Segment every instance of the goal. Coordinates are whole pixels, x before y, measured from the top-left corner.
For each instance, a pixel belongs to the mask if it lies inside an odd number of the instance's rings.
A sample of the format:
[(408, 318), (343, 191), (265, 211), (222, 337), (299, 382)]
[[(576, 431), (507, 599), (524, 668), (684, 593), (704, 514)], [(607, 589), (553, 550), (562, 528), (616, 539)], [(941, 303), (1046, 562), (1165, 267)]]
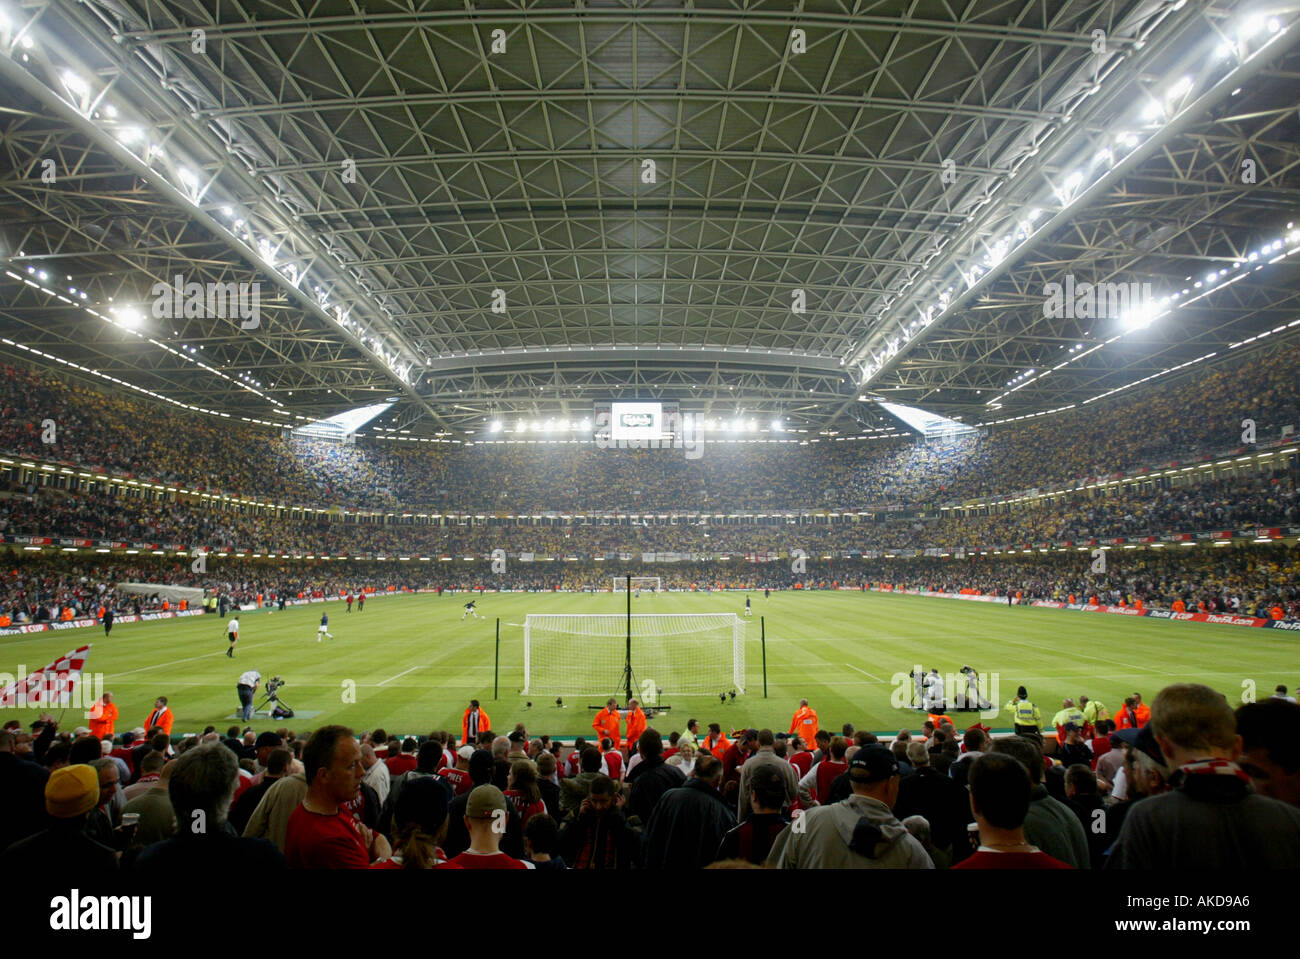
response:
[(524, 695), (611, 695), (624, 691), (628, 652), (628, 630), (631, 626), (630, 659), (634, 695), (645, 689), (663, 690), (664, 695), (716, 695), (722, 692), (745, 692), (745, 633), (743, 621), (734, 613), (704, 614), (527, 614), (524, 625)]
[[(640, 577), (632, 576), (631, 585), (632, 590), (647, 589), (652, 589), (656, 592), (662, 591), (661, 578), (657, 576), (646, 576)], [(613, 592), (617, 593), (626, 591), (627, 576), (613, 576)]]

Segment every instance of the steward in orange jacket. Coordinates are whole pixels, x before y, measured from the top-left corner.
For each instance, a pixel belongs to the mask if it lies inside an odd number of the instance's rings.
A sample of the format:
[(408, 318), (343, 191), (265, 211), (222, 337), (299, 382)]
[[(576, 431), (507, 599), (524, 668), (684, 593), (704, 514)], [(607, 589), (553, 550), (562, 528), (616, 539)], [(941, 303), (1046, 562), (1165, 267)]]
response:
[[(468, 745), (475, 746), (477, 742), (477, 734), (483, 732), (491, 730), (491, 722), (486, 711), (482, 709), (477, 700), (471, 700), (462, 717), (462, 745)], [(476, 720), (474, 724), (474, 736), (471, 741), (471, 713), (477, 713)]]
[(118, 709), (112, 701), (112, 696), (111, 692), (105, 692), (99, 701), (92, 707), (89, 722), (89, 727), (92, 737), (101, 740), (112, 737), (115, 732), (115, 722), (119, 715)]
[(815, 742), (816, 734), (819, 730), (817, 713), (808, 704), (807, 700), (803, 699), (793, 716), (789, 732), (791, 736), (798, 736), (806, 744), (811, 744)]
[(597, 713), (592, 725), (596, 733), (597, 742), (604, 738), (608, 738), (612, 743), (614, 749), (621, 749), (620, 724), (620, 717), (615, 699), (611, 698), (607, 701), (606, 708)]
[(155, 702), (155, 707), (143, 725), (147, 732), (155, 727), (160, 727), (170, 737), (174, 720), (173, 712), (168, 708), (166, 697), (159, 697)]
[(626, 743), (629, 753), (634, 753), (637, 748), (638, 740), (647, 727), (647, 720), (645, 714), (640, 707), (638, 700), (632, 698), (629, 702), (629, 712), (626, 719)]
[(709, 725), (709, 733), (700, 748), (706, 750), (720, 760), (729, 748), (731, 743), (722, 732), (719, 724), (714, 723)]

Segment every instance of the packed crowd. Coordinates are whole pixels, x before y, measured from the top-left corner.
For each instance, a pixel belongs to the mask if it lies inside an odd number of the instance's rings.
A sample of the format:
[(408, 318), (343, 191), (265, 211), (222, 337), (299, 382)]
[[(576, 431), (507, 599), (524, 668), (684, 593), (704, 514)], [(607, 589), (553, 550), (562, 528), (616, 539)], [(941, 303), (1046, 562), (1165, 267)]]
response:
[[(586, 445), (466, 443), (410, 444), (363, 438), (352, 446), (285, 438), (277, 433), (145, 403), (23, 369), (0, 366), (0, 450), (127, 472), (200, 490), (217, 490), (300, 505), (457, 510), (743, 510), (865, 507), (875, 505), (925, 506), (1033, 488), (1050, 488), (1078, 480), (1221, 453), (1241, 447), (1242, 419), (1252, 418), (1260, 443), (1278, 441), (1283, 427), (1300, 425), (1300, 387), (1294, 374), (1294, 349), (1281, 346), (1249, 355), (1232, 366), (1200, 368), (1184, 377), (1038, 420), (1009, 424), (942, 443), (817, 441), (753, 445), (704, 441), (699, 459), (686, 459), (679, 450), (603, 450)], [(44, 442), (46, 420), (56, 424), (54, 443)]]
[(9, 558), (12, 564), (0, 570), (0, 614), (16, 623), (35, 622), (94, 615), (100, 606), (133, 613), (138, 602), (148, 611), (158, 607), (162, 600), (114, 593), (117, 582), (139, 582), (198, 587), (233, 604), (276, 603), (282, 598), (338, 596), (368, 588), (379, 591), (454, 590), (608, 590), (623, 575), (656, 576), (664, 590), (890, 588), (955, 593), (967, 591), (1022, 600), (1093, 601), (1106, 605), (1141, 605), (1167, 611), (1180, 602), (1190, 611), (1235, 612), (1266, 618), (1279, 606), (1287, 619), (1300, 619), (1300, 548), (1276, 544), (1214, 548), (1111, 551), (1105, 572), (1093, 572), (1091, 556), (1077, 551), (976, 556), (963, 559), (928, 557), (806, 561), (806, 571), (794, 572), (790, 562), (751, 563), (741, 560), (684, 563), (508, 562), (506, 573), (494, 573), (489, 562), (474, 563), (209, 559), (208, 571), (196, 574), (190, 561), (164, 557), (101, 557), (91, 563), (74, 557)]
[(85, 538), (100, 540), (172, 544), (187, 548), (323, 555), (486, 555), (493, 550), (587, 557), (622, 552), (763, 553), (801, 548), (813, 556), (827, 551), (947, 548), (983, 549), (1041, 543), (1061, 543), (1174, 533), (1300, 526), (1300, 499), (1294, 470), (1267, 476), (1246, 476), (1177, 487), (1159, 485), (1147, 492), (1102, 493), (1089, 490), (1018, 506), (1013, 511), (902, 519), (870, 518), (832, 523), (806, 516), (799, 520), (737, 524), (684, 519), (595, 524), (557, 518), (534, 526), (483, 518), (472, 524), (426, 525), (392, 516), (383, 524), (356, 522), (321, 515), (311, 521), (233, 506), (116, 496), (101, 492), (70, 493), (48, 488), (0, 499), (0, 534)]
[(962, 731), (939, 706), (917, 733), (903, 729), (886, 743), (846, 722), (837, 735), (803, 699), (785, 729), (730, 729), (689, 719), (664, 736), (637, 701), (610, 700), (592, 721), (593, 735), (568, 745), (516, 725), (505, 735), (475, 699), (464, 710), (461, 729), (402, 738), (330, 725), (306, 733), (214, 727), (176, 737), (168, 701), (159, 697), (144, 726), (118, 735), (111, 691), (99, 700), (91, 726), (68, 733), (48, 714), (26, 731), (13, 721), (0, 732), (0, 863), (11, 876), (53, 872), (85, 878), (123, 870), (173, 881), (178, 874), (211, 870), (242, 876), (288, 869), (673, 870), (709, 868), (1002, 869), (1292, 869), (1300, 854), (1300, 707), (1282, 686), (1271, 699), (1233, 709), (1222, 694), (1205, 686), (1177, 683), (1161, 690), (1148, 707), (1135, 692), (1112, 712), (1096, 699), (1065, 700), (1049, 727), (1023, 687), (1008, 705), (1016, 735), (996, 736), (978, 721)]

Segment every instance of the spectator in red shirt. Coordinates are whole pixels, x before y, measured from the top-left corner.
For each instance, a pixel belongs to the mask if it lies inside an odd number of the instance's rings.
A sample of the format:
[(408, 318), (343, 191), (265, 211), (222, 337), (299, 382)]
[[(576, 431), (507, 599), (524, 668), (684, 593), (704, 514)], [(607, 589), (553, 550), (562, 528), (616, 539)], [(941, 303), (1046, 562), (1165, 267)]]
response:
[(565, 773), (566, 778), (577, 776), (583, 771), (581, 767), (581, 756), (587, 744), (583, 737), (577, 737), (575, 740), (574, 749), (568, 756), (565, 764), (566, 768)]
[(1094, 735), (1089, 744), (1091, 748), (1092, 756), (1090, 766), (1095, 772), (1097, 768), (1097, 761), (1112, 749), (1110, 741), (1110, 734), (1113, 724), (1108, 720), (1098, 720), (1094, 726)]
[(485, 870), (506, 869), (534, 869), (531, 863), (524, 862), (502, 853), (499, 847), (505, 833), (508, 819), (507, 801), (502, 791), (489, 784), (477, 786), (469, 793), (464, 820), (470, 836), (470, 845), (466, 850), (449, 861), (460, 868)]
[(387, 839), (356, 821), (343, 806), (358, 796), (364, 772), (359, 746), (349, 728), (341, 726), (325, 726), (313, 733), (302, 753), (308, 787), (307, 795), (290, 816), (286, 832), (285, 855), (291, 868), (325, 869), (336, 868), (368, 868), (372, 861), (391, 857), (392, 851)]
[(417, 740), (412, 737), (407, 737), (402, 744), (400, 753), (394, 755), (394, 750), (390, 748), (388, 757), (385, 761), (390, 774), (390, 779), (395, 779), (403, 774), (415, 769), (418, 763), (416, 753), (418, 745)]
[(980, 843), (978, 850), (966, 859), (954, 865), (952, 869), (1071, 869), (1068, 865), (1042, 852), (1024, 839), (1023, 826), (1029, 807), (1032, 785), (1029, 773), (1019, 761), (1005, 754), (988, 753), (976, 760), (970, 770), (968, 778), (971, 791), (970, 804), (978, 826)]
[(133, 776), (135, 775), (135, 770), (133, 762), (133, 754), (136, 737), (135, 732), (129, 731), (121, 734), (121, 745), (110, 752), (109, 757), (118, 758), (126, 762)]
[(739, 784), (740, 778), (740, 768), (748, 757), (758, 748), (758, 729), (746, 729), (727, 749), (722, 756), (723, 768), (723, 788), (725, 796), (728, 783), (734, 782)]
[(453, 788), (455, 795), (459, 796), (469, 792), (473, 785), (469, 773), (469, 759), (474, 753), (474, 747), (465, 744), (456, 753), (456, 762), (454, 767), (444, 767), (438, 772)]
[(612, 740), (607, 738), (602, 740), (600, 745), (603, 759), (610, 778), (616, 782), (622, 781), (623, 763), (623, 758), (620, 750), (616, 748)]
[(526, 828), (527, 822), (533, 815), (547, 813), (538, 784), (538, 773), (536, 765), (529, 759), (516, 759), (511, 765), (507, 789), (503, 794), (513, 804), (520, 817), (522, 825)]
[(796, 769), (798, 778), (805, 776), (811, 768), (813, 755), (808, 749), (804, 740), (798, 735), (789, 740), (788, 748), (790, 752), (788, 760)]

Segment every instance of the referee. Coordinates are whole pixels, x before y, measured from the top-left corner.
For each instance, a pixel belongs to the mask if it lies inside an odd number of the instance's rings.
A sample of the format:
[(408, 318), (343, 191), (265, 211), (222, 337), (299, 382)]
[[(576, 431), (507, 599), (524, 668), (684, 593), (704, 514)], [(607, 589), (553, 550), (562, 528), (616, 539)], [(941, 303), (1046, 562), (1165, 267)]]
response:
[(1041, 738), (1042, 734), (1041, 730), (1042, 720), (1038, 707), (1029, 700), (1025, 686), (1020, 686), (1014, 699), (1007, 704), (1006, 709), (1014, 713), (1014, 728), (1016, 736), (1033, 736)]
[(241, 717), (244, 722), (253, 719), (253, 708), (254, 698), (261, 679), (260, 673), (254, 669), (246, 672), (239, 677), (237, 691), (240, 701)]

